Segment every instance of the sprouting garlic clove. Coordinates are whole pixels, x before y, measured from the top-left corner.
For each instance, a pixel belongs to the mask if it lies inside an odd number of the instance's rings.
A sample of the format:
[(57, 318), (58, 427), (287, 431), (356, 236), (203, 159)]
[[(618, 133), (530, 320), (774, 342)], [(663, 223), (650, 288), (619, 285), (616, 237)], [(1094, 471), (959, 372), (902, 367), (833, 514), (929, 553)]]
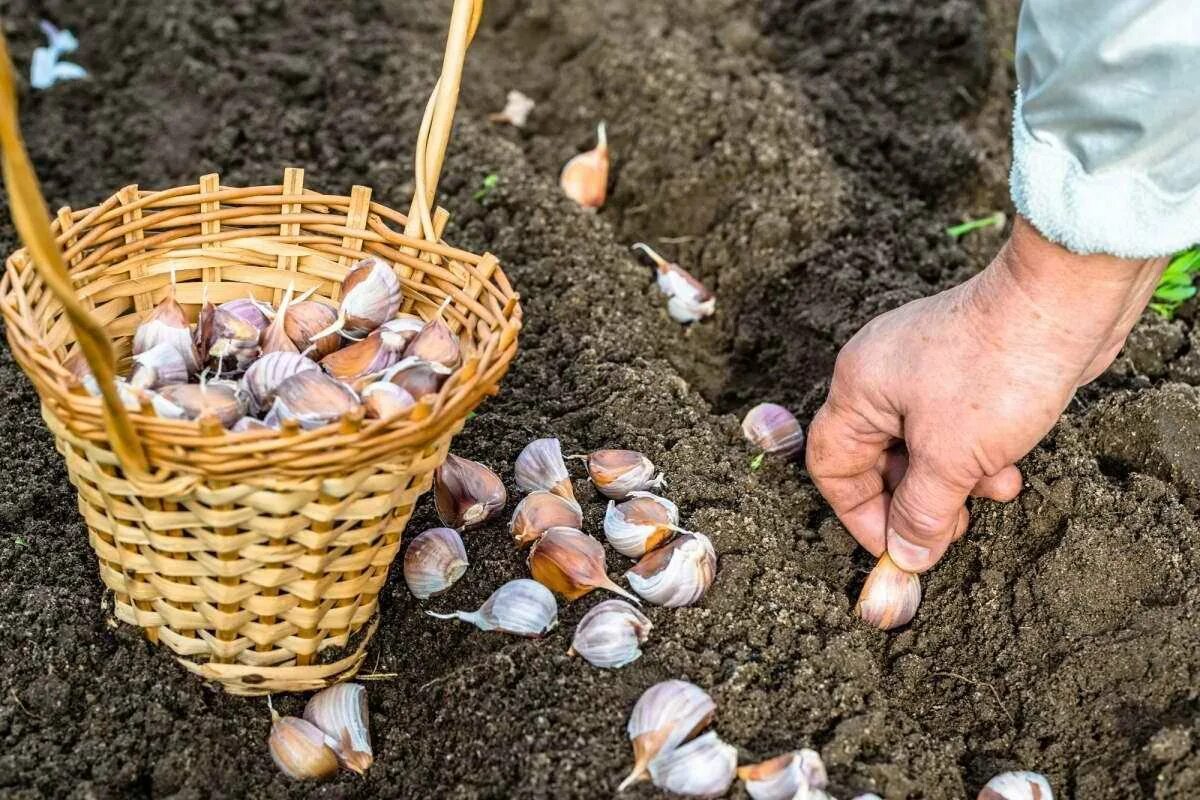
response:
[(819, 754), (809, 748), (798, 751), (784, 754), (760, 763), (739, 768), (737, 772), (739, 778), (744, 782), (747, 793), (755, 800), (791, 800), (796, 797), (809, 798), (813, 790), (823, 790), (827, 783), (827, 773)]
[(347, 682), (332, 686), (319, 692), (310, 699), (305, 708), (303, 718), (322, 732), (327, 738), (335, 743), (330, 745), (340, 763), (347, 769), (361, 775), (374, 763), (369, 728), (366, 688), (360, 684)]
[(316, 363), (296, 352), (275, 351), (264, 355), (251, 364), (241, 379), (241, 383), (250, 400), (251, 408), (257, 412), (271, 408), (277, 387), (289, 378), (301, 372), (319, 369)]
[(311, 430), (329, 424), (358, 409), (360, 405), (357, 395), (350, 388), (330, 377), (320, 370), (306, 370), (293, 375), (282, 382), (275, 388), (275, 397), (269, 417), (281, 422), (293, 419), (305, 430)]
[(661, 754), (665, 754), (701, 732), (712, 722), (716, 711), (716, 704), (708, 693), (694, 684), (679, 680), (668, 680), (651, 686), (640, 696), (631, 713), (626, 729), (633, 748), (635, 766), (618, 787), (618, 792), (648, 776), (648, 766)]
[(444, 303), (435, 317), (429, 320), (409, 343), (404, 351), (405, 357), (415, 357), (427, 362), (439, 364), (451, 369), (457, 368), (461, 361), (461, 348), (457, 338), (442, 318), (445, 307)]
[(533, 578), (569, 600), (575, 600), (600, 587), (638, 603), (638, 599), (611, 580), (605, 570), (605, 550), (599, 541), (576, 529), (564, 527), (556, 527), (548, 530), (533, 544), (528, 557), (528, 562)]
[(589, 475), (593, 483), (602, 494), (613, 499), (623, 499), (635, 491), (647, 491), (660, 488), (666, 483), (663, 475), (657, 474), (654, 464), (642, 454), (636, 451), (619, 449), (609, 449), (592, 452), (588, 455), (586, 461)]
[(307, 354), (316, 361), (337, 350), (343, 341), (337, 332), (322, 336), (318, 334), (337, 323), (337, 310), (322, 302), (314, 300), (304, 300), (290, 306), (283, 322), (283, 330), (299, 351)]
[(151, 400), (156, 413), (163, 418), (195, 420), (204, 417), (214, 417), (224, 428), (232, 427), (248, 410), (248, 399), (238, 385), (228, 381), (215, 380), (194, 384), (174, 384), (161, 387)]
[(642, 654), (640, 646), (647, 638), (653, 626), (649, 619), (639, 610), (623, 600), (611, 599), (600, 603), (589, 611), (578, 623), (568, 655), (579, 655), (594, 667), (615, 669), (623, 667), (637, 660)]
[(437, 392), (445, 381), (451, 370), (443, 365), (425, 361), (416, 357), (405, 357), (382, 373), (380, 379), (392, 382), (409, 392), (412, 397), (418, 401), (423, 397)]
[(510, 531), (518, 547), (524, 547), (536, 541), (548, 530), (555, 527), (581, 528), (583, 523), (582, 510), (575, 500), (565, 498), (548, 491), (538, 490), (527, 495), (516, 507), (510, 525)]
[(401, 284), (393, 266), (378, 257), (370, 256), (354, 264), (343, 280), (341, 287), (342, 297), (336, 321), (316, 334), (316, 339), (338, 331), (353, 339), (368, 334), (396, 315), (402, 298)]
[(132, 357), (134, 365), (129, 377), (129, 385), (136, 389), (153, 390), (168, 384), (186, 383), (189, 378), (189, 367), (185, 357), (176, 346), (168, 342), (160, 343)]
[(472, 612), (457, 611), (449, 614), (426, 613), (438, 619), (458, 619), (472, 624), (484, 631), (497, 631), (530, 638), (541, 638), (557, 625), (557, 603), (551, 591), (536, 581), (525, 579), (518, 579), (509, 582), (497, 589), (478, 611)]
[(366, 416), (372, 419), (387, 419), (407, 414), (415, 406), (416, 401), (407, 390), (391, 382), (382, 380), (367, 384), (360, 394)]
[[(266, 324), (266, 318), (254, 303), (246, 299), (238, 299), (217, 307), (212, 319), (212, 330), (207, 349), (207, 364), (222, 376), (240, 376), (260, 354), (259, 341)], [(262, 328), (257, 323), (258, 319), (262, 319)]]
[(290, 310), (293, 289), (290, 285), (278, 310), (274, 312), (274, 317), (261, 333), (259, 342), (261, 354), (265, 355), (278, 352), (282, 352), (299, 354), (301, 350), (286, 333), (286, 321)]
[(405, 553), (403, 564), (403, 572), (406, 583), (414, 596), (423, 600), (447, 590), (464, 574), (469, 565), (465, 547), (457, 531), (450, 528), (432, 528), (415, 537)]
[(176, 302), (173, 291), (162, 300), (138, 326), (133, 337), (132, 352), (135, 356), (148, 351), (159, 344), (166, 343), (178, 350), (187, 365), (189, 374), (196, 372), (199, 368), (199, 356), (193, 344), (191, 331), (184, 309)]
[(326, 372), (337, 380), (348, 383), (372, 375), (382, 373), (401, 359), (401, 353), (389, 346), (380, 332), (376, 330), (363, 339), (352, 343), (322, 358), (319, 363)]
[(534, 100), (517, 90), (509, 90), (506, 96), (506, 103), (502, 111), (490, 114), (488, 118), (493, 123), (506, 123), (518, 128), (524, 128), (530, 113), (536, 105)]
[(643, 251), (656, 265), (656, 282), (660, 292), (668, 298), (668, 311), (671, 317), (678, 322), (686, 324), (700, 321), (714, 313), (716, 300), (715, 295), (690, 273), (676, 263), (668, 261), (647, 245), (641, 242), (633, 244), (633, 249)]
[(466, 530), (481, 525), (502, 510), (507, 501), (507, 493), (502, 481), (492, 470), (480, 463), (449, 454), (446, 460), (435, 472), (434, 478), (436, 511), (444, 524), (460, 530)]
[(546, 490), (570, 500), (575, 500), (570, 478), (562, 455), (561, 444), (557, 438), (542, 438), (529, 443), (518, 456), (514, 465), (514, 472), (517, 485), (525, 491)]
[(687, 743), (663, 753), (649, 764), (649, 771), (654, 785), (673, 794), (694, 798), (715, 798), (723, 796), (733, 783), (737, 768), (737, 750), (721, 740), (716, 733), (710, 731)]
[(672, 608), (691, 605), (700, 600), (711, 585), (716, 572), (717, 556), (709, 538), (701, 533), (686, 532), (664, 546), (646, 554), (625, 576), (632, 589), (645, 600), (655, 605)]
[(1000, 774), (992, 778), (979, 793), (977, 800), (1053, 800), (1052, 789), (1047, 779), (1038, 773), (1025, 771), (1014, 771)]
[(803, 428), (792, 413), (782, 406), (771, 403), (761, 403), (752, 408), (745, 416), (741, 425), (744, 437), (762, 452), (787, 458), (793, 458), (803, 453), (805, 440)]
[(869, 624), (882, 630), (889, 630), (905, 625), (914, 617), (922, 598), (922, 591), (919, 576), (900, 569), (885, 551), (869, 575), (862, 589), (856, 608), (857, 615)]
[(586, 210), (596, 210), (604, 204), (606, 197), (610, 157), (606, 134), (605, 122), (600, 122), (597, 128), (597, 146), (593, 149), (579, 154), (570, 159), (564, 167), (560, 176), (560, 185), (565, 194)]
[(604, 521), (605, 539), (619, 552), (631, 558), (640, 558), (646, 553), (657, 548), (678, 531), (678, 508), (671, 501), (648, 492), (635, 491), (630, 493), (629, 498), (620, 503), (610, 499)]
[(331, 746), (332, 740), (312, 723), (298, 717), (281, 717), (273, 712), (273, 724), (268, 741), (270, 753), (276, 765), (285, 775), (295, 780), (320, 780), (335, 774), (338, 768), (338, 759)]

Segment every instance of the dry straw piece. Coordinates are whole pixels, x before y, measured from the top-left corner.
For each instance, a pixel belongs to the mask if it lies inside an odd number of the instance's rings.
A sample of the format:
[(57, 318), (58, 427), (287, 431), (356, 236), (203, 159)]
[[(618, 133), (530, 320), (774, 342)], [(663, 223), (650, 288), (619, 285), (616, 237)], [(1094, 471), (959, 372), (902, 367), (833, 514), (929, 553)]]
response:
[[(43, 416), (66, 462), (105, 584), (113, 593), (117, 618), (143, 628), (149, 639), (170, 647), (188, 669), (238, 694), (312, 690), (348, 678), (358, 669), (375, 622), (378, 599), (409, 517), (470, 411), (496, 388), (516, 352), (521, 313), (517, 296), (493, 255), (472, 255), (439, 240), (448, 215), (432, 206), (455, 107), (465, 52), (480, 17), (482, 0), (455, 0), (443, 70), (420, 127), (415, 162), (415, 196), (408, 216), (371, 201), (371, 189), (356, 185), (348, 197), (307, 190), (301, 169), (286, 169), (282, 185), (234, 188), (207, 174), (196, 184), (152, 192), (130, 185), (92, 209), (61, 209), (51, 223), (17, 127), (16, 96), (6, 43), (0, 41), (0, 142), (13, 217), (25, 247), (9, 256), (0, 286), (0, 302), (12, 351), (40, 395)], [(249, 296), (278, 304), (290, 285), (336, 306), (341, 279), (356, 260), (374, 254), (394, 264), (404, 290), (403, 312), (431, 318), (448, 297), (443, 317), (461, 341), (465, 362), (438, 393), (423, 398), (408, 417), (365, 421), (360, 412), (322, 429), (231, 433), (207, 423), (160, 419), (147, 407), (129, 414), (119, 402), (112, 379), (129, 368), (132, 335), (139, 322), (177, 281), (176, 296), (193, 322), (204, 297), (216, 303)], [(65, 360), (82, 351), (103, 391), (102, 399), (71, 391)]]

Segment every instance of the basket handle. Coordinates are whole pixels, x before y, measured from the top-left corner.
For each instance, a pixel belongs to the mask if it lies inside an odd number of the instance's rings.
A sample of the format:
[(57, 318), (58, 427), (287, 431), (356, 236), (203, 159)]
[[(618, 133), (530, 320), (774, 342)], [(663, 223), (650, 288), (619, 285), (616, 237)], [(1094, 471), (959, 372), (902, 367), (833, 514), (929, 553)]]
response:
[(34, 267), (63, 307), (102, 394), (104, 425), (111, 445), (125, 471), (134, 477), (149, 473), (145, 451), (115, 387), (115, 357), (110, 340), (101, 325), (93, 319), (79, 301), (52, 231), (45, 201), (19, 130), (16, 87), (6, 38), (0, 33), (0, 158), (2, 162), (4, 183), (8, 193), (12, 218), (21, 240), (28, 250)]
[(441, 75), (427, 104), (418, 135), (414, 164), (414, 195), (405, 229), (406, 235), (422, 237), (431, 242), (437, 242), (438, 236), (432, 218), (431, 208), (433, 204), (456, 109), (466, 51), (476, 32), (483, 10), (484, 0), (455, 0), (451, 18)]

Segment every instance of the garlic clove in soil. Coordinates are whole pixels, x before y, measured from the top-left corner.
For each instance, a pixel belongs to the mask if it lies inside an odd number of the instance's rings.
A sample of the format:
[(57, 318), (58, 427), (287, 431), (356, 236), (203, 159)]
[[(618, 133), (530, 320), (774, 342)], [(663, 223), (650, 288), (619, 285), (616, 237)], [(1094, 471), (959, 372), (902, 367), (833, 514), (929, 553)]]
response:
[(1015, 771), (1003, 773), (992, 778), (979, 793), (977, 800), (1053, 800), (1053, 794), (1049, 783), (1045, 777), (1035, 772)]
[(536, 541), (548, 530), (555, 527), (581, 528), (583, 523), (582, 510), (577, 502), (547, 491), (540, 490), (531, 493), (522, 500), (515, 509), (510, 525), (510, 531), (518, 547), (524, 547)]
[(416, 401), (407, 390), (391, 382), (381, 380), (369, 384), (363, 389), (360, 396), (364, 407), (366, 416), (372, 419), (387, 419), (407, 414), (415, 406)]
[(864, 794), (857, 795), (851, 800), (884, 800), (879, 795), (872, 793), (868, 793)]
[(330, 745), (340, 763), (347, 769), (361, 775), (374, 763), (368, 721), (367, 692), (361, 684), (348, 682), (335, 685), (319, 692), (310, 699), (305, 708), (303, 718), (318, 729), (336, 744)]
[(404, 357), (415, 357), (427, 362), (439, 364), (451, 369), (457, 368), (461, 361), (461, 348), (457, 338), (442, 318), (444, 310), (450, 301), (448, 297), (446, 302), (439, 308), (437, 315), (424, 324), (421, 330), (408, 344), (404, 352)]
[(502, 481), (495, 473), (483, 464), (451, 454), (434, 473), (435, 505), (439, 517), (446, 525), (463, 530), (481, 525), (502, 510), (507, 501), (507, 494)]
[(744, 437), (764, 453), (790, 458), (803, 454), (805, 439), (803, 429), (792, 413), (782, 406), (771, 403), (762, 403), (752, 408), (745, 416), (741, 425)]
[(594, 667), (615, 669), (628, 665), (642, 656), (640, 645), (645, 642), (653, 626), (649, 619), (639, 610), (623, 600), (611, 599), (600, 603), (589, 611), (578, 623), (568, 655), (572, 656), (579, 655)]
[(530, 113), (536, 105), (533, 100), (517, 90), (509, 90), (506, 96), (506, 103), (502, 111), (490, 114), (488, 118), (493, 123), (506, 123), (518, 128), (524, 128)]
[(613, 499), (623, 499), (635, 491), (645, 491), (661, 488), (665, 483), (664, 475), (657, 474), (654, 464), (642, 454), (636, 451), (616, 449), (594, 451), (586, 457), (587, 468), (592, 482), (603, 495)]
[(633, 747), (635, 766), (618, 787), (618, 792), (647, 777), (649, 764), (663, 753), (669, 752), (705, 729), (715, 717), (716, 705), (706, 691), (691, 683), (679, 680), (669, 680), (651, 686), (640, 696), (633, 709), (627, 724), (627, 733)]
[(423, 397), (437, 392), (445, 381), (451, 370), (443, 365), (425, 361), (415, 357), (405, 357), (388, 369), (380, 376), (380, 380), (387, 380), (406, 390), (416, 401)]
[(579, 154), (570, 159), (564, 167), (560, 176), (560, 185), (565, 194), (586, 210), (596, 210), (604, 204), (606, 197), (610, 157), (606, 134), (605, 122), (600, 122), (597, 128), (597, 146), (593, 149)]
[(922, 591), (919, 576), (900, 569), (885, 551), (869, 575), (862, 589), (855, 611), (866, 623), (882, 630), (889, 630), (905, 625), (914, 617), (922, 597)]
[(649, 764), (649, 772), (655, 786), (677, 795), (694, 798), (715, 798), (723, 796), (733, 783), (737, 768), (737, 750), (721, 740), (716, 733), (710, 731), (687, 743), (663, 753)]
[(320, 301), (307, 300), (296, 303), (289, 307), (283, 323), (283, 330), (301, 353), (306, 352), (316, 361), (337, 350), (342, 344), (341, 336), (334, 332), (323, 336), (317, 335), (337, 322), (337, 310)]
[(231, 428), (248, 410), (248, 399), (238, 385), (228, 381), (216, 380), (193, 384), (174, 384), (161, 387), (151, 399), (155, 412), (162, 418), (195, 420), (207, 416), (215, 418), (225, 428)]
[(526, 579), (518, 579), (506, 583), (494, 592), (479, 610), (474, 612), (457, 611), (449, 614), (426, 613), (438, 619), (458, 619), (472, 624), (484, 631), (497, 631), (530, 638), (541, 638), (557, 625), (557, 603), (551, 591), (537, 581)]
[(546, 490), (572, 501), (575, 499), (569, 475), (562, 455), (561, 444), (557, 438), (542, 438), (529, 443), (518, 456), (514, 465), (514, 473), (518, 487), (526, 491)]
[(633, 249), (643, 251), (656, 265), (656, 282), (660, 292), (668, 297), (668, 314), (678, 322), (686, 324), (699, 321), (715, 313), (716, 296), (690, 273), (675, 263), (668, 261), (647, 245), (641, 242), (633, 244)]
[(744, 782), (747, 793), (755, 800), (791, 800), (795, 797), (808, 798), (810, 790), (822, 790), (827, 784), (827, 774), (820, 756), (813, 750), (804, 749), (784, 754), (760, 763), (739, 768), (737, 772), (739, 778)]
[(531, 549), (527, 559), (533, 578), (568, 600), (575, 600), (600, 587), (638, 603), (638, 599), (611, 580), (605, 570), (605, 556), (604, 549), (600, 542), (575, 528), (557, 527), (547, 530)]
[(388, 345), (380, 331), (376, 330), (362, 339), (331, 353), (320, 360), (321, 367), (331, 376), (340, 381), (349, 383), (367, 376), (382, 373), (401, 359), (401, 353)]
[(337, 316), (333, 323), (317, 333), (314, 339), (338, 332), (353, 339), (368, 334), (396, 315), (402, 298), (401, 285), (392, 265), (380, 258), (371, 255), (353, 265), (342, 282), (341, 289), (342, 297)]
[(414, 596), (423, 600), (447, 590), (462, 577), (470, 564), (461, 538), (457, 532), (450, 528), (432, 528), (415, 537), (405, 553), (403, 564), (403, 572), (406, 583)]
[(632, 589), (646, 601), (656, 605), (673, 608), (691, 605), (700, 600), (711, 585), (717, 568), (717, 556), (708, 536), (695, 532), (685, 532), (665, 546), (645, 555), (625, 576)]
[(261, 412), (271, 407), (277, 387), (289, 378), (301, 372), (319, 369), (316, 363), (310, 359), (296, 352), (275, 351), (264, 355), (251, 364), (240, 381), (254, 410)]
[(678, 508), (671, 501), (648, 492), (630, 492), (630, 498), (618, 504), (615, 500), (610, 500), (604, 520), (605, 539), (619, 552), (631, 558), (638, 558), (659, 546), (678, 531)]
[(339, 420), (343, 416), (356, 410), (360, 405), (357, 395), (348, 387), (318, 370), (306, 370), (293, 375), (282, 382), (275, 388), (275, 398), (267, 421), (270, 425), (272, 419), (281, 423), (293, 419), (305, 430), (311, 430)]
[(159, 344), (166, 343), (178, 350), (187, 365), (189, 374), (198, 372), (200, 360), (192, 341), (191, 330), (184, 310), (176, 301), (172, 290), (150, 313), (138, 326), (133, 337), (132, 353), (136, 356), (148, 351)]
[(173, 344), (164, 341), (132, 357), (134, 365), (128, 381), (130, 388), (152, 390), (168, 384), (186, 383), (189, 378), (189, 366), (184, 354)]
[(295, 780), (319, 780), (332, 776), (338, 770), (338, 759), (331, 746), (334, 742), (312, 723), (296, 717), (281, 717), (272, 710), (273, 723), (268, 742), (270, 753), (276, 765), (285, 775)]

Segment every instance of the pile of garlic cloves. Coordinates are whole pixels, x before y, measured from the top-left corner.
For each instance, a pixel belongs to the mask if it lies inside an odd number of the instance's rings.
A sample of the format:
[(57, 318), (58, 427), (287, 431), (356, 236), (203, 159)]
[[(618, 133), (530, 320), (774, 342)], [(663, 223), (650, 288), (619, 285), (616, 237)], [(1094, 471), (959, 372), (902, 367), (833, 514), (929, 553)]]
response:
[(340, 767), (361, 775), (372, 765), (373, 757), (368, 720), (366, 688), (357, 683), (341, 683), (320, 691), (309, 700), (301, 717), (280, 716), (268, 700), (273, 725), (268, 740), (269, 750), (276, 765), (287, 776), (296, 780), (320, 780), (332, 776)]

